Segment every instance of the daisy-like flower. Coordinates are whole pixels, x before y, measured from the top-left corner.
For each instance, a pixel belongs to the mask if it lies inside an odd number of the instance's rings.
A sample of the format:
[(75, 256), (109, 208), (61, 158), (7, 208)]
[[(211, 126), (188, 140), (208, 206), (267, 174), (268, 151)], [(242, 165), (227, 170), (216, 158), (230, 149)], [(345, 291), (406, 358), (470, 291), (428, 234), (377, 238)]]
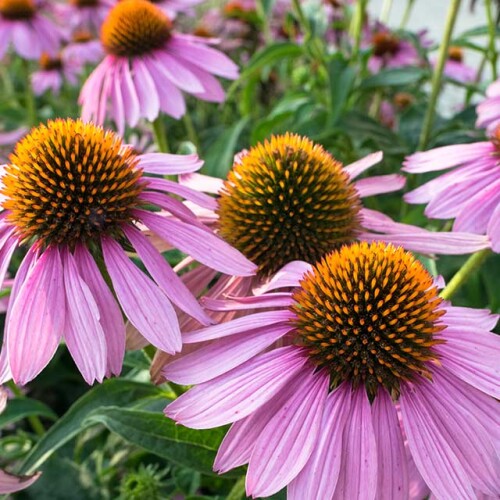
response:
[(40, 14), (40, 0), (0, 0), (0, 59), (2, 59), (11, 45), (16, 53), (26, 59), (39, 59), (44, 52), (54, 55), (58, 52), (63, 36), (61, 30), (49, 19)]
[(496, 128), (500, 126), (500, 79), (490, 84), (486, 91), (486, 99), (479, 104), (476, 109), (478, 117), (477, 119), (476, 126), (486, 128), (488, 133), (493, 132)]
[(288, 500), (409, 498), (409, 455), (429, 488), (438, 499), (475, 498), (473, 488), (490, 496), (500, 493), (499, 465), (496, 447), (500, 433), (498, 403), (493, 399), (499, 397), (498, 357), (500, 353), (500, 337), (490, 333), (498, 318), (486, 311), (454, 307), (442, 301), (432, 277), (409, 252), (381, 242), (349, 244), (328, 255), (312, 268), (303, 262), (290, 264), (276, 275), (269, 289), (294, 288), (234, 301), (212, 301), (212, 308), (270, 309), (185, 334), (184, 343), (205, 343), (196, 355), (171, 362), (165, 369), (165, 377), (182, 384), (199, 384), (166, 407), (165, 414), (185, 426), (202, 429), (232, 424), (217, 454), (214, 467), (219, 473), (248, 463), (246, 486), (248, 496), (267, 497), (287, 486)]
[(192, 12), (194, 7), (202, 2), (204, 0), (148, 0), (153, 3), (165, 12), (165, 14), (171, 18), (171, 19), (175, 18), (178, 13), (188, 13)]
[(489, 141), (440, 147), (429, 151), (416, 153), (406, 158), (403, 170), (412, 173), (434, 172), (448, 169), (452, 170), (426, 183), (405, 195), (405, 200), (410, 203), (426, 203), (425, 213), (429, 218), (442, 219), (455, 219), (453, 227), (454, 231), (465, 231), (478, 234), (487, 234), (490, 238), (494, 252), (500, 252), (500, 126), (493, 132)]
[(179, 119), (187, 110), (182, 90), (203, 100), (221, 103), (226, 96), (223, 89), (213, 74), (234, 80), (238, 75), (237, 66), (224, 54), (208, 46), (206, 39), (174, 32), (171, 20), (155, 5), (145, 0), (123, 0), (114, 7), (104, 22), (101, 33), (101, 40), (107, 56), (88, 78), (80, 95), (83, 118), (102, 124), (107, 116), (113, 119), (119, 130), (123, 131), (126, 125), (135, 126), (141, 117), (153, 121), (162, 112)]
[(99, 33), (102, 24), (112, 7), (116, 4), (116, 0), (69, 0), (68, 4), (60, 4), (55, 6), (56, 11), (63, 22), (69, 23), (69, 27), (74, 30), (89, 30), (95, 34)]
[[(136, 154), (131, 147), (124, 147), (118, 136), (95, 125), (69, 119), (52, 121), (33, 130), (18, 143), (2, 173), (0, 231), (1, 238), (0, 283), (3, 279), (16, 247), (22, 246), (28, 250), (15, 277), (8, 306), (3, 350), (2, 383), (8, 376), (9, 368), (16, 383), (25, 384), (36, 376), (50, 360), (62, 338), (86, 381), (90, 383), (121, 371), (125, 340), (122, 312), (150, 343), (167, 352), (175, 353), (181, 349), (181, 339), (177, 318), (172, 303), (204, 324), (212, 322), (196, 300), (162, 257), (137, 227), (138, 221), (179, 249), (219, 271), (231, 274), (252, 274), (255, 266), (198, 222), (193, 213), (169, 193), (200, 203), (213, 203), (211, 199), (164, 179), (147, 177), (143, 173), (170, 175), (197, 170), (202, 164), (195, 155)], [(151, 277), (141, 271), (127, 256), (127, 251), (136, 251)], [(168, 210), (174, 216), (168, 220), (149, 210), (150, 205)]]
[[(475, 69), (465, 64), (463, 49), (458, 46), (450, 46), (448, 53), (448, 57), (445, 63), (444, 70), (444, 75), (453, 80), (463, 83), (469, 83), (475, 81), (477, 73)], [(436, 61), (432, 62), (435, 66)]]
[(31, 83), (33, 91), (36, 95), (41, 95), (49, 90), (57, 96), (64, 83), (66, 81), (72, 85), (76, 85), (78, 81), (78, 76), (82, 68), (81, 64), (73, 59), (68, 59), (62, 54), (58, 56), (52, 57), (44, 53), (39, 61), (39, 69), (31, 74)]
[(78, 30), (74, 31), (70, 42), (62, 50), (63, 57), (67, 60), (82, 65), (89, 63), (95, 63), (101, 60), (104, 56), (104, 52), (100, 41), (96, 38), (94, 38), (91, 32), (87, 30)]

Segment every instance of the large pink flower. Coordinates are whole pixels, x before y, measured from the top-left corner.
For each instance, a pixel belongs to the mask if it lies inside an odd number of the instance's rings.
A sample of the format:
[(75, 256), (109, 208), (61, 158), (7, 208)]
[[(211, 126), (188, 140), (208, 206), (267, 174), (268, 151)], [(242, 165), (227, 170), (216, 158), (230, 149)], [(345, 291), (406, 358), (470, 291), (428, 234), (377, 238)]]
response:
[[(24, 384), (35, 377), (51, 359), (62, 337), (86, 382), (101, 381), (104, 376), (120, 373), (125, 343), (123, 313), (150, 343), (167, 352), (173, 353), (181, 350), (181, 339), (177, 317), (172, 304), (206, 325), (212, 321), (164, 259), (136, 226), (139, 222), (182, 251), (224, 273), (251, 275), (255, 266), (199, 222), (177, 197), (202, 201), (200, 194), (163, 179), (148, 177), (143, 173), (173, 175), (197, 170), (202, 164), (195, 155), (181, 156), (154, 153), (139, 155), (129, 147), (124, 147), (118, 135), (94, 125), (72, 120), (57, 120), (32, 130), (16, 147), (8, 165), (4, 166), (0, 194), (3, 211), (0, 215), (0, 284), (4, 277), (15, 249), (21, 245), (27, 252), (15, 277), (8, 308), (1, 367), (1, 382), (11, 377), (18, 383)], [(136, 251), (151, 278), (139, 269), (128, 257), (127, 251)], [(167, 219), (148, 209), (152, 205), (170, 212), (174, 216)]]
[(140, 118), (155, 119), (161, 111), (175, 118), (179, 118), (187, 111), (182, 91), (188, 92), (200, 99), (215, 102), (222, 102), (226, 96), (223, 89), (213, 74), (234, 80), (238, 75), (237, 66), (222, 53), (208, 46), (206, 39), (174, 32), (169, 18), (155, 5), (145, 0), (123, 0), (112, 10), (103, 25), (101, 39), (107, 56), (88, 78), (81, 92), (82, 116), (85, 120), (93, 120), (102, 125), (106, 117), (112, 118), (120, 131), (124, 130), (126, 124), (135, 126)]
[(500, 128), (497, 128), (490, 141), (446, 146), (414, 154), (405, 159), (403, 171), (414, 173), (433, 172), (452, 168), (450, 172), (439, 176), (405, 195), (405, 200), (410, 203), (427, 203), (425, 213), (429, 218), (446, 219), (455, 219), (453, 230), (458, 231), (465, 231), (480, 234), (486, 234), (491, 238), (493, 250), (500, 252)]
[(62, 30), (40, 12), (40, 0), (0, 0), (0, 59), (2, 59), (10, 46), (22, 57), (26, 59), (38, 59), (45, 52), (51, 55), (57, 54), (63, 37)]
[(408, 498), (412, 461), (432, 492), (440, 499), (475, 498), (474, 489), (489, 495), (500, 494), (496, 445), (500, 436), (498, 403), (493, 399), (500, 397), (498, 370), (500, 338), (490, 332), (498, 318), (487, 311), (455, 307), (442, 301), (431, 276), (409, 252), (383, 243), (354, 243), (334, 252), (313, 267), (301, 262), (292, 263), (276, 274), (267, 290), (274, 290), (261, 296), (222, 301), (206, 301), (209, 308), (262, 310), (228, 322), (186, 333), (184, 343), (204, 343), (203, 347), (168, 364), (163, 371), (166, 378), (181, 384), (197, 385), (165, 408), (166, 415), (189, 427), (202, 429), (232, 424), (218, 452), (214, 468), (221, 473), (247, 463), (246, 494), (257, 498), (272, 495), (287, 485), (288, 500)]
[(477, 114), (478, 116), (476, 124), (479, 127), (486, 127), (489, 134), (493, 132), (500, 126), (500, 79), (491, 84), (486, 91), (486, 99), (477, 106)]

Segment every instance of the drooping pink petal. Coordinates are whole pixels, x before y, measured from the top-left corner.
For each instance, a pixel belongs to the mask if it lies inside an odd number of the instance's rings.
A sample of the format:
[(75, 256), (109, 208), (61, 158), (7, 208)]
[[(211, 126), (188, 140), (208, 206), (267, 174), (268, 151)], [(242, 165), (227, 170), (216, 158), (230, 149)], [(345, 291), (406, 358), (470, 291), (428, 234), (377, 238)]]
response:
[(260, 497), (270, 496), (280, 490), (294, 479), (306, 464), (314, 449), (321, 426), (323, 411), (328, 389), (329, 377), (326, 373), (320, 372), (314, 373), (312, 366), (310, 373), (303, 377), (307, 384), (302, 385), (290, 399), (268, 423), (256, 442), (249, 464), (246, 482), (247, 494)]
[(125, 326), (121, 311), (114, 297), (99, 270), (93, 258), (86, 248), (82, 245), (78, 245), (75, 250), (75, 261), (82, 277), (88, 286), (97, 304), (99, 310), (100, 320), (105, 335), (107, 359), (107, 376), (112, 374), (119, 375), (121, 371), (125, 350)]
[(362, 385), (355, 390), (351, 401), (350, 414), (346, 422), (342, 445), (342, 461), (333, 500), (338, 500), (350, 498), (361, 500), (375, 500), (377, 489), (377, 474), (378, 468), (376, 442), (370, 403), (367, 396), (365, 387)]
[(279, 348), (250, 360), (229, 372), (209, 382), (197, 386), (178, 398), (165, 409), (165, 414), (179, 423), (192, 428), (202, 429), (216, 427), (237, 421), (251, 414), (276, 395), (298, 372), (304, 365), (307, 359), (302, 350), (292, 346)]
[(175, 311), (163, 291), (132, 263), (118, 243), (107, 237), (102, 239), (103, 256), (118, 299), (123, 310), (131, 322), (147, 340), (160, 349), (171, 354), (180, 351), (182, 345), (179, 327)]
[(202, 304), (208, 309), (214, 311), (222, 311), (251, 310), (265, 308), (271, 308), (275, 307), (284, 308), (291, 306), (294, 302), (290, 293), (268, 293), (260, 296), (242, 297), (227, 297), (223, 299), (213, 299), (209, 297), (203, 297), (201, 300)]
[(107, 353), (105, 334), (100, 321), (99, 309), (90, 289), (80, 275), (74, 257), (69, 251), (65, 250), (62, 255), (64, 271), (64, 283), (67, 308), (66, 315), (65, 338), (68, 349), (83, 377), (88, 384), (92, 384), (96, 380), (101, 383), (106, 373)]
[(344, 426), (350, 412), (351, 398), (351, 389), (349, 385), (343, 384), (330, 394), (326, 401), (321, 428), (317, 443), (311, 456), (304, 468), (287, 487), (287, 500), (310, 500), (332, 498), (338, 480), (342, 457), (342, 445)]
[(10, 474), (0, 469), (0, 494), (6, 494), (13, 493), (24, 489), (30, 486), (39, 478), (41, 474), (40, 472), (32, 475), (26, 476), (18, 476)]
[(373, 422), (377, 451), (377, 471), (378, 481), (376, 499), (381, 500), (388, 498), (408, 498), (409, 486), (407, 460), (403, 437), (395, 406), (385, 389), (379, 389), (372, 406)]
[(14, 381), (20, 385), (24, 385), (35, 377), (48, 363), (54, 354), (64, 331), (66, 314), (66, 302), (64, 290), (63, 268), (58, 248), (49, 247), (36, 262), (23, 284), (13, 304), (7, 325), (8, 349), (9, 361)]
[(370, 168), (374, 165), (380, 162), (383, 158), (383, 151), (378, 151), (380, 152), (373, 153), (351, 164), (344, 167), (351, 179), (354, 179)]
[(464, 307), (452, 306), (451, 305), (444, 307), (446, 310), (446, 324), (452, 327), (454, 326), (458, 327), (462, 326), (469, 327), (481, 328), (488, 331), (492, 330), (496, 325), (500, 316), (497, 314), (492, 314), (490, 310), (486, 309), (479, 309)]
[(268, 280), (253, 288), (253, 293), (257, 295), (273, 290), (281, 288), (298, 287), (306, 272), (310, 271), (312, 268), (311, 264), (301, 261), (294, 261), (285, 265)]
[(256, 266), (247, 259), (238, 251), (219, 238), (195, 226), (189, 225), (180, 221), (170, 220), (143, 210), (136, 210), (137, 216), (146, 226), (161, 237), (182, 251), (208, 266), (226, 274), (249, 276), (255, 274)]
[(355, 184), (356, 189), (361, 198), (368, 197), (374, 195), (393, 192), (403, 188), (407, 178), (397, 174), (392, 174), (388, 175), (374, 176), (359, 180)]
[(123, 97), (125, 117), (127, 124), (132, 127), (136, 126), (140, 117), (140, 104), (137, 90), (133, 80), (132, 72), (129, 65), (129, 61), (122, 65), (123, 77), (121, 84), (121, 92)]
[(140, 110), (141, 116), (145, 117), (148, 121), (154, 121), (158, 116), (160, 108), (160, 101), (157, 89), (154, 81), (147, 69), (146, 65), (139, 58), (133, 60), (132, 64), (136, 86), (137, 94), (140, 106)]
[(180, 184), (193, 189), (207, 193), (215, 194), (219, 194), (224, 182), (222, 179), (213, 177), (207, 175), (196, 173), (187, 173), (179, 176), (179, 182)]

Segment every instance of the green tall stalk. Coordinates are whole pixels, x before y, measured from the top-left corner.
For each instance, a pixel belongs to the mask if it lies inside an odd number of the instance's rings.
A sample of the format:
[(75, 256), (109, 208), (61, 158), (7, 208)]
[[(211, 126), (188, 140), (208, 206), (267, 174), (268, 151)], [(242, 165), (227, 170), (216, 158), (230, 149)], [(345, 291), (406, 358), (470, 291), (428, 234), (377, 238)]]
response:
[(489, 36), (488, 52), (488, 56), (491, 66), (493, 80), (496, 80), (498, 78), (497, 65), (497, 61), (498, 55), (496, 49), (496, 25), (495, 20), (493, 15), (493, 11), (492, 0), (486, 0), (486, 10), (488, 26)]
[(418, 147), (419, 150), (424, 150), (429, 140), (435, 115), (435, 110), (440, 92), (444, 67), (448, 56), (448, 51), (453, 30), (461, 2), (461, 0), (451, 0), (450, 6), (448, 12), (445, 26), (445, 30), (440, 47), (437, 62), (433, 72), (431, 93), (428, 106), (424, 120)]
[(404, 11), (400, 26), (400, 29), (404, 29), (406, 26), (410, 18), (414, 3), (415, 0), (408, 0), (407, 3), (405, 11)]
[(37, 126), (37, 118), (35, 98), (32, 87), (31, 82), (31, 78), (30, 65), (27, 60), (23, 60), (23, 67), (25, 79), (25, 105), (27, 113), (27, 121), (29, 126)]
[(161, 113), (153, 122), (152, 124), (155, 142), (157, 146), (159, 151), (163, 153), (169, 153), (170, 151), (164, 123)]
[(380, 16), (380, 21), (385, 24), (388, 22), (391, 9), (392, 8), (393, 0), (384, 0)]
[(358, 0), (355, 5), (355, 10), (353, 18), (351, 24), (351, 35), (353, 36), (354, 42), (352, 50), (352, 59), (355, 60), (359, 53), (359, 49), (360, 49), (364, 23), (366, 14), (366, 7), (369, 0)]

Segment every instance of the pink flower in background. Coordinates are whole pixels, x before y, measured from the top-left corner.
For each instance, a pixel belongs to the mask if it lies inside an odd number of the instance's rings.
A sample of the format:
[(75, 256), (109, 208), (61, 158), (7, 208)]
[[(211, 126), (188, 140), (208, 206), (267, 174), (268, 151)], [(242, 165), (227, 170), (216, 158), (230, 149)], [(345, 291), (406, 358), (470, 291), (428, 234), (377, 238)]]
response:
[(100, 41), (92, 36), (91, 32), (83, 30), (78, 30), (73, 33), (71, 40), (62, 50), (63, 59), (82, 65), (89, 63), (95, 63), (101, 60), (104, 56), (104, 52)]
[(182, 90), (200, 99), (215, 102), (222, 102), (225, 98), (224, 90), (213, 74), (234, 80), (238, 75), (238, 68), (226, 55), (208, 46), (206, 39), (174, 32), (171, 21), (159, 8), (145, 0), (123, 0), (111, 11), (102, 28), (101, 39), (107, 56), (89, 77), (82, 89), (79, 100), (82, 105), (82, 118), (102, 124), (106, 117), (113, 119), (119, 130), (123, 131), (126, 125), (135, 126), (141, 117), (153, 122), (161, 111), (175, 118), (180, 118), (187, 110)]
[(476, 109), (478, 117), (477, 119), (476, 126), (487, 128), (487, 132), (490, 134), (496, 130), (500, 125), (500, 79), (490, 84), (486, 92), (486, 99), (479, 104)]
[(65, 81), (74, 86), (78, 84), (78, 76), (81, 72), (82, 68), (81, 64), (73, 60), (68, 59), (63, 55), (52, 57), (43, 53), (39, 61), (39, 65), (40, 69), (32, 73), (31, 78), (31, 83), (33, 91), (36, 95), (40, 95), (49, 90), (57, 96)]
[(201, 348), (171, 361), (163, 371), (169, 381), (196, 386), (167, 406), (165, 414), (181, 424), (198, 430), (232, 424), (218, 451), (213, 469), (221, 473), (248, 463), (246, 490), (251, 497), (267, 497), (286, 487), (288, 500), (335, 498), (343, 499), (408, 498), (410, 458), (432, 492), (439, 498), (474, 498), (474, 489), (496, 496), (500, 491), (495, 443), (500, 436), (498, 404), (499, 390), (498, 364), (500, 337), (490, 332), (499, 317), (486, 311), (451, 306), (440, 299), (433, 279), (412, 254), (388, 244), (363, 242), (344, 246), (312, 267), (304, 262), (292, 262), (275, 275), (266, 289), (270, 292), (257, 297), (205, 301), (208, 308), (252, 311), (249, 315), (184, 334), (185, 345), (202, 344)]
[(21, 127), (10, 131), (4, 131), (0, 132), (0, 165), (7, 161), (8, 156), (12, 151), (14, 146), (29, 130), (25, 127)]
[(405, 195), (405, 200), (410, 203), (427, 203), (425, 213), (429, 218), (444, 219), (456, 219), (452, 228), (456, 231), (464, 231), (479, 234), (487, 234), (491, 240), (493, 250), (500, 253), (500, 128), (497, 128), (489, 141), (440, 147), (429, 151), (416, 153), (406, 158), (403, 170), (410, 173), (421, 173), (452, 169), (450, 172), (439, 176)]
[(176, 17), (177, 13), (182, 13), (189, 14), (193, 12), (193, 7), (202, 3), (204, 0), (148, 0), (153, 3), (163, 11), (168, 16), (172, 19)]
[(71, 30), (88, 30), (97, 35), (104, 20), (113, 6), (117, 3), (117, 0), (69, 0), (67, 4), (55, 4), (54, 9), (61, 22), (68, 26)]
[(62, 41), (63, 35), (59, 27), (41, 13), (40, 0), (0, 0), (0, 60), (11, 46), (18, 55), (26, 59), (39, 59), (44, 52), (53, 55), (57, 54)]
[[(136, 226), (139, 222), (179, 249), (221, 272), (238, 275), (251, 275), (255, 267), (234, 249), (214, 235), (179, 201), (178, 197), (212, 204), (212, 199), (161, 178), (146, 177), (144, 173), (171, 175), (195, 171), (202, 165), (195, 155), (181, 156), (155, 153), (140, 155), (124, 145), (117, 135), (94, 125), (68, 119), (53, 121), (32, 130), (17, 146), (3, 170), (1, 193), (0, 233), (1, 237), (0, 284), (3, 280), (13, 253), (20, 245), (28, 250), (15, 277), (7, 313), (1, 369), (3, 383), (11, 377), (22, 386), (33, 379), (50, 361), (62, 338), (87, 383), (120, 373), (125, 345), (124, 314), (149, 342), (164, 351), (173, 353), (182, 349), (178, 322), (172, 303), (205, 325), (212, 321), (168, 264)], [(142, 272), (126, 255), (129, 250), (136, 250), (151, 278)], [(169, 211), (174, 217), (167, 219), (148, 209), (151, 205)], [(103, 268), (112, 285), (112, 292), (102, 273)]]
[[(453, 80), (463, 83), (470, 83), (475, 81), (477, 73), (476, 69), (469, 66), (464, 63), (464, 56), (462, 48), (457, 46), (453, 46), (449, 48), (448, 56), (444, 68), (444, 75)], [(434, 66), (437, 61), (433, 61)]]

